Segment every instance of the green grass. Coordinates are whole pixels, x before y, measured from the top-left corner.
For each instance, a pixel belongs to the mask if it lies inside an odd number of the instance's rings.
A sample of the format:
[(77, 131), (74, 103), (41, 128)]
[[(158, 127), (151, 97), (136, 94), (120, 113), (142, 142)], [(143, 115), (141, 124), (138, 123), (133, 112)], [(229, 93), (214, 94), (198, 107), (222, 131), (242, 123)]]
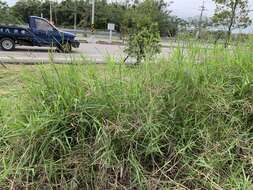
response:
[(19, 87), (20, 81), (21, 73), (24, 69), (26, 67), (22, 65), (6, 65), (5, 67), (1, 65), (0, 66), (0, 95), (6, 95), (10, 93), (13, 89), (17, 89)]
[(232, 50), (225, 50), (217, 46), (212, 50), (206, 50), (191, 44), (190, 50), (176, 49), (169, 59), (150, 60), (138, 66), (130, 66), (118, 65), (111, 62), (102, 67), (91, 65), (39, 66), (37, 73), (32, 75), (25, 71), (20, 78), (23, 88), (17, 88), (13, 95), (1, 98), (0, 119), (2, 126), (0, 133), (0, 186), (4, 189), (144, 189), (232, 189), (252, 190), (253, 185), (253, 137), (252, 133), (253, 101), (253, 56), (251, 47), (243, 47)]

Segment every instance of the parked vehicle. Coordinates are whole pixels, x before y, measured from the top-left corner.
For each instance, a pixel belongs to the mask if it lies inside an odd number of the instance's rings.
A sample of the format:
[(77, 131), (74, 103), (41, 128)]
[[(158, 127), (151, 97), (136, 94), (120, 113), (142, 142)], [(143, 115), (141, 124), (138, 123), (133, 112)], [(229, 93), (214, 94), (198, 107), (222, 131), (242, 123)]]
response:
[(0, 26), (0, 46), (3, 50), (7, 51), (11, 51), (15, 49), (16, 45), (33, 46), (38, 46), (42, 47), (46, 46), (51, 47), (56, 47), (63, 52), (71, 52), (72, 47), (78, 48), (80, 44), (75, 38), (75, 34), (67, 32), (62, 31), (58, 29), (47, 20), (43, 18), (35, 16), (30, 16), (29, 19), (29, 24), (28, 22), (29, 27), (25, 28), (26, 27), (8, 26)]

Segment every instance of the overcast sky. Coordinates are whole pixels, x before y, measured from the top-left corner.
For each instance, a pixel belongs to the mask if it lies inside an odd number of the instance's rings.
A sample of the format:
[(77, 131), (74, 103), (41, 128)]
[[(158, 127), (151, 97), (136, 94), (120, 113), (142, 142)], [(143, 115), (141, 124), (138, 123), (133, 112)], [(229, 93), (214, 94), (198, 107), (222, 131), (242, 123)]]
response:
[[(174, 0), (174, 2), (171, 6), (171, 10), (173, 11), (173, 14), (177, 15), (177, 16), (185, 18), (189, 17), (193, 17), (194, 16), (199, 15), (200, 9), (201, 4), (202, 6), (203, 1), (201, 0)], [(205, 0), (205, 4), (207, 11), (206, 9), (205, 15), (210, 16), (214, 12), (215, 6), (215, 5), (212, 0)]]
[[(174, 0), (174, 2), (171, 7), (171, 9), (175, 15), (176, 15), (183, 18), (192, 17), (198, 15), (199, 15), (200, 9), (201, 4), (202, 6), (203, 0)], [(207, 10), (206, 10), (205, 14), (206, 16), (210, 16), (214, 13), (215, 5), (212, 0), (205, 0), (205, 5)], [(253, 9), (253, 0), (249, 0), (249, 3), (250, 9)], [(251, 14), (251, 15), (253, 19), (253, 14)]]
[[(184, 18), (192, 17), (198, 15), (199, 13), (200, 6), (202, 5), (203, 0), (173, 0), (174, 2), (171, 6), (171, 10), (172, 10), (174, 15)], [(213, 14), (215, 6), (212, 0), (205, 0), (205, 2), (207, 10), (205, 13), (206, 16), (210, 16)], [(15, 4), (16, 0), (5, 0), (11, 5)], [(249, 0), (250, 4), (250, 9), (253, 9), (253, 0)], [(252, 19), (253, 17), (253, 11), (252, 13)], [(171, 0), (166, 0), (169, 1)]]

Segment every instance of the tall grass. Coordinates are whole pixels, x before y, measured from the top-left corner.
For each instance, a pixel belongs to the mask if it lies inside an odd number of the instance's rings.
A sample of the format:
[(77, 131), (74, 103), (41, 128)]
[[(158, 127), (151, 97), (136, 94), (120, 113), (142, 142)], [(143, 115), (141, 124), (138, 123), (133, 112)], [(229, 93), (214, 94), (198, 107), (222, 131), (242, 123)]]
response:
[[(50, 70), (41, 66), (39, 74), (30, 76), (26, 72), (23, 79), (25, 87), (16, 102), (15, 114), (3, 114), (2, 122), (5, 127), (1, 128), (1, 134), (9, 138), (1, 138), (0, 186), (5, 189), (151, 189), (252, 189), (253, 177), (253, 136), (252, 132), (253, 100), (253, 56), (251, 47), (238, 48), (231, 50), (224, 50), (218, 46), (213, 49), (206, 50), (192, 44), (188, 50), (175, 49), (169, 59), (147, 60), (144, 64), (132, 67), (111, 62), (104, 66), (98, 67), (94, 65), (78, 65), (50, 66)], [(8, 106), (0, 112), (8, 113)]]

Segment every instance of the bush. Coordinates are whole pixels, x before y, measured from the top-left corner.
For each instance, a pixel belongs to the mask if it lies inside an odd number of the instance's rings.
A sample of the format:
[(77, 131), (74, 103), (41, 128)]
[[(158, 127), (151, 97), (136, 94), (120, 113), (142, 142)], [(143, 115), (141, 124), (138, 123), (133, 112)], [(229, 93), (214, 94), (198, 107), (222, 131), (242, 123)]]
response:
[(147, 6), (145, 3), (137, 9), (132, 9), (125, 15), (124, 24), (126, 27), (124, 33), (128, 34), (127, 42), (127, 46), (125, 50), (126, 54), (127, 52), (128, 57), (135, 58), (137, 63), (139, 63), (147, 58), (152, 58), (152, 57), (160, 52), (160, 37), (159, 24), (153, 20), (152, 14), (147, 14), (147, 12), (152, 6), (155, 2), (152, 0), (151, 1), (147, 1)]
[(160, 48), (161, 50), (160, 39), (160, 35), (158, 31), (153, 31), (153, 29), (149, 28), (144, 28), (140, 30), (133, 32), (130, 35), (128, 39), (127, 47), (125, 50), (126, 53), (131, 57), (136, 58), (137, 62), (138, 63), (139, 63), (147, 58), (151, 58), (155, 55), (161, 52)]

